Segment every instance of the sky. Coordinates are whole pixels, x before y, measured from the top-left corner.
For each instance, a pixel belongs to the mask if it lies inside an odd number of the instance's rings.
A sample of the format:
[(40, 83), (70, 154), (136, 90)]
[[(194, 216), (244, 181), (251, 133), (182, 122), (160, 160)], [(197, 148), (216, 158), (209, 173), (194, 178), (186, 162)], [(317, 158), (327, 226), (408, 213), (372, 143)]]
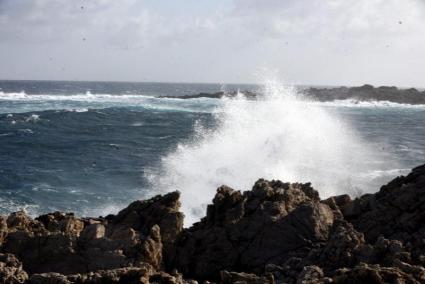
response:
[(317, 85), (359, 85), (367, 83), (375, 85), (392, 85), (406, 87), (425, 87), (425, 0), (187, 0), (183, 1), (143, 0), (0, 0), (0, 79), (120, 81), (178, 82), (259, 83), (272, 73), (290, 84)]

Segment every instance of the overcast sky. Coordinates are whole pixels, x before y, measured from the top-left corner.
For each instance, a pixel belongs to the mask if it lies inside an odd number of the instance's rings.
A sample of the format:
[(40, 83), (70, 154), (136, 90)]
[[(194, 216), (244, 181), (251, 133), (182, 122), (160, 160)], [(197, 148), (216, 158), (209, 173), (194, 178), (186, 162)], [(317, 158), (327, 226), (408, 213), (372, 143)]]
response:
[(425, 88), (425, 0), (197, 0), (171, 1), (151, 0), (0, 0), (0, 79), (13, 79), (145, 81), (185, 82), (252, 83), (260, 81), (267, 72), (278, 72), (288, 83), (324, 85), (356, 85), (367, 83), (378, 85), (416, 86)]

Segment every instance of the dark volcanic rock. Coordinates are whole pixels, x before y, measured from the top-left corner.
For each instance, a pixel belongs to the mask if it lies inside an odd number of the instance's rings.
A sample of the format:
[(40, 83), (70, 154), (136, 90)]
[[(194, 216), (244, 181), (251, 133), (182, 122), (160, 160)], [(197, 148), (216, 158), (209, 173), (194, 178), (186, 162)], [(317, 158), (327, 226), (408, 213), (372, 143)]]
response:
[(347, 88), (348, 87), (330, 88), (310, 88), (305, 91), (306, 96), (321, 101), (328, 101), (350, 99), (361, 101), (388, 101), (397, 103), (412, 104), (425, 104), (425, 92), (421, 92), (413, 88), (409, 89), (399, 89), (396, 87), (388, 87), (384, 86), (378, 87), (374, 87), (370, 85), (362, 85), (364, 86)]
[[(386, 87), (388, 86), (375, 87), (367, 84), (359, 87), (345, 87), (323, 88), (308, 88), (301, 91), (306, 98), (321, 101), (330, 101), (351, 99), (357, 101), (387, 101), (406, 104), (425, 104), (425, 91), (421, 92), (414, 88), (406, 89), (399, 89), (396, 87)], [(201, 93), (192, 95), (180, 96), (161, 96), (161, 98), (191, 99), (198, 98), (212, 98), (219, 99), (224, 97), (233, 98), (242, 93), (247, 99), (256, 99), (259, 97), (259, 93), (248, 91), (243, 91), (241, 92), (231, 92)]]
[(403, 242), (412, 253), (415, 260), (424, 265), (425, 255), (425, 243), (423, 239), (425, 235), (425, 165), (415, 168), (407, 177), (399, 177), (382, 187), (378, 193), (374, 194), (365, 195), (344, 206), (342, 210), (345, 218), (352, 223), (357, 230), (364, 233), (367, 240), (372, 243), (376, 242), (381, 235), (386, 238)]
[(270, 274), (266, 276), (261, 277), (254, 274), (244, 273), (245, 272), (237, 273), (235, 272), (221, 271), (221, 283), (226, 284), (236, 283), (257, 284), (272, 284), (274, 283), (274, 279), (272, 274)]
[(107, 219), (111, 220), (108, 229), (108, 235), (114, 235), (116, 232), (124, 229), (131, 228), (143, 234), (147, 235), (153, 226), (158, 224), (161, 229), (161, 238), (165, 244), (169, 244), (173, 243), (177, 235), (183, 230), (183, 221), (184, 217), (183, 213), (179, 212), (180, 204), (179, 198), (181, 194), (178, 192), (174, 192), (161, 196), (157, 196), (148, 200), (141, 200), (131, 203), (128, 207), (121, 211), (115, 216), (111, 216)]
[(351, 269), (342, 269), (337, 271), (337, 275), (333, 278), (334, 283), (341, 284), (369, 283), (371, 284), (392, 283), (418, 284), (423, 283), (424, 279), (420, 280), (415, 279), (412, 275), (406, 273), (396, 267), (381, 267), (378, 265), (373, 265), (361, 264)]
[(251, 191), (242, 193), (224, 186), (218, 189), (212, 205), (208, 206), (207, 215), (201, 222), (196, 224), (191, 228), (183, 232), (178, 241), (174, 264), (184, 274), (197, 279), (217, 279), (221, 270), (253, 272), (258, 273), (263, 272), (266, 264), (280, 264), (292, 257), (305, 257), (312, 248), (325, 243), (328, 239), (330, 230), (334, 221), (334, 214), (328, 205), (320, 203), (317, 192), (312, 189), (309, 184), (293, 184), (271, 181), (259, 180)]
[(229, 98), (233, 98), (241, 94), (245, 97), (249, 99), (255, 99), (257, 96), (257, 94), (249, 91), (239, 92), (234, 92), (236, 91), (230, 92), (224, 92), (220, 91), (222, 92), (210, 93), (201, 93), (192, 95), (176, 96), (159, 96), (159, 98), (164, 98), (185, 99), (207, 98), (219, 99), (225, 97)]
[(79, 218), (73, 215), (59, 212), (43, 215), (33, 220), (23, 212), (15, 212), (6, 217), (0, 217), (0, 283), (149, 283), (192, 284), (199, 283), (188, 278), (225, 283), (297, 283), (301, 284), (336, 283), (425, 283), (425, 165), (415, 168), (407, 177), (399, 177), (381, 188), (377, 194), (367, 194), (353, 200), (347, 195), (334, 196), (321, 201), (317, 192), (309, 184), (287, 183), (260, 179), (250, 191), (242, 192), (223, 186), (219, 188), (204, 218), (190, 228), (183, 229), (183, 215), (179, 210), (180, 205), (178, 192), (134, 202), (116, 215), (96, 218)]
[[(172, 243), (178, 233), (182, 230), (183, 216), (179, 209), (179, 193), (175, 192), (162, 196), (158, 196), (145, 201), (136, 201), (116, 215), (105, 218), (84, 219), (78, 218), (73, 215), (57, 212), (32, 219), (23, 212), (12, 213), (8, 218), (1, 220), (0, 233), (2, 237), (2, 251), (16, 255), (23, 264), (24, 269), (31, 274), (36, 273), (55, 272), (65, 274), (86, 273), (92, 271), (115, 269), (125, 267), (140, 266), (141, 263), (146, 263), (158, 270), (163, 267), (163, 246)], [(164, 227), (163, 231), (160, 226)]]
[(36, 284), (48, 284), (53, 283), (62, 284), (79, 283), (83, 284), (101, 283), (148, 283), (151, 276), (155, 273), (152, 267), (146, 264), (142, 264), (141, 266), (135, 267), (118, 268), (109, 270), (99, 270), (95, 272), (84, 274), (80, 274), (64, 275), (54, 272), (39, 274), (33, 274), (30, 279), (30, 282)]

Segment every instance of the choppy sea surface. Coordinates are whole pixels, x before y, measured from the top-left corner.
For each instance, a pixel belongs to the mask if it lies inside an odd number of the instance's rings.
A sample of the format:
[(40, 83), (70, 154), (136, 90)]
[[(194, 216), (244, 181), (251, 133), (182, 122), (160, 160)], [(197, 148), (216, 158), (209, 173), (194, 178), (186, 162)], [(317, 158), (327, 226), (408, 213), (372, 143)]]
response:
[[(247, 85), (88, 82), (0, 81), (0, 213), (4, 214), (23, 209), (34, 215), (57, 210), (75, 212), (80, 215), (103, 215), (116, 212), (133, 200), (172, 190), (181, 190), (183, 197), (183, 209), (191, 222), (201, 215), (205, 205), (213, 196), (216, 187), (224, 183), (245, 191), (258, 177), (277, 178), (286, 181), (311, 181), (323, 196), (342, 193), (358, 194), (377, 191), (382, 184), (418, 165), (425, 163), (425, 107), (379, 102), (336, 101), (323, 103), (305, 101), (295, 88), (284, 87), (274, 83), (262, 87)], [(162, 98), (157, 96), (177, 96), (219, 91), (254, 90), (259, 89), (265, 96), (258, 101), (249, 101), (241, 97), (237, 99), (213, 99), (203, 98), (183, 100)]]

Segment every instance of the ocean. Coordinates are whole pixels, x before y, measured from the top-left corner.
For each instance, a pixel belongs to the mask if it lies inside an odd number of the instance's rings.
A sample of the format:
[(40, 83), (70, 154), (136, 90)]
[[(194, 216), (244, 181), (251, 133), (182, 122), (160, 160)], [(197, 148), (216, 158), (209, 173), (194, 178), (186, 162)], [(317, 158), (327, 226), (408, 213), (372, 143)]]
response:
[[(323, 197), (346, 192), (354, 197), (366, 192), (377, 192), (381, 185), (425, 162), (425, 105), (407, 105), (384, 102), (355, 102), (351, 101), (313, 102), (304, 99), (299, 88), (281, 85), (277, 82), (269, 82), (264, 85), (242, 85), (150, 83), (28, 81), (0, 81), (0, 214), (6, 214), (20, 209), (34, 215), (60, 210), (74, 212), (78, 215), (97, 216), (116, 212), (133, 201), (169, 191), (178, 190), (182, 193), (183, 210), (190, 224), (204, 214), (205, 206), (213, 197), (217, 187), (223, 184), (242, 190), (248, 190), (258, 178), (277, 179), (284, 181), (311, 182)], [(158, 97), (191, 95), (203, 92), (234, 91), (247, 90), (262, 92), (263, 96), (257, 101), (247, 100), (242, 95), (234, 99), (219, 99), (201, 98), (184, 100)]]

